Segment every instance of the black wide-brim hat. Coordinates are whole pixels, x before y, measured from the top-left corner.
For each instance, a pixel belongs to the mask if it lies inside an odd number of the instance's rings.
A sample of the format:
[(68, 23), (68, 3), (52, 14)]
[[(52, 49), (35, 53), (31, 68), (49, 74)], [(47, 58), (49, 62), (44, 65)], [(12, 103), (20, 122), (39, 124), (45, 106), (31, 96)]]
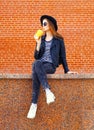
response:
[(51, 16), (47, 15), (43, 15), (43, 17), (42, 15), (40, 19), (41, 25), (43, 24), (43, 20), (46, 19), (47, 19), (52, 22), (54, 26), (56, 31), (58, 30), (57, 22), (55, 18)]

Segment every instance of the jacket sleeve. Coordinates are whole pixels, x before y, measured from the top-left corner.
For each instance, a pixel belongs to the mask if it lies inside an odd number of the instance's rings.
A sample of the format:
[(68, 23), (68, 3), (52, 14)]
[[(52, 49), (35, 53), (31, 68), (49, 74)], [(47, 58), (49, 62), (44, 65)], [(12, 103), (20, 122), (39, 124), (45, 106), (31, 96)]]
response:
[(34, 55), (35, 60), (36, 59), (40, 59), (42, 56), (44, 52), (44, 48), (42, 44), (43, 43), (41, 43), (39, 51), (36, 50), (37, 44), (36, 42), (36, 45)]
[(65, 74), (66, 73), (69, 71), (67, 62), (66, 57), (66, 52), (65, 47), (64, 40), (61, 40), (60, 45), (60, 61), (63, 66)]
[(35, 50), (34, 54), (34, 58), (37, 59), (39, 59), (39, 51)]
[[(37, 51), (36, 48), (35, 46), (34, 57), (35, 59), (39, 59), (39, 55), (40, 51), (41, 50)], [(37, 42), (36, 45), (37, 47)]]

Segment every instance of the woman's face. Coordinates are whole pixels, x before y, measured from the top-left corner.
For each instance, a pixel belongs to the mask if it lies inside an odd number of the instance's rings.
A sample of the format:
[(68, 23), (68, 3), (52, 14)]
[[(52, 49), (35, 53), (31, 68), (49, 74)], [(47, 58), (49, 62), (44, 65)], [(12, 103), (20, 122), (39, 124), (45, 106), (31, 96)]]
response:
[(49, 24), (47, 20), (48, 19), (44, 19), (42, 24), (43, 30), (44, 31), (46, 32), (50, 30)]

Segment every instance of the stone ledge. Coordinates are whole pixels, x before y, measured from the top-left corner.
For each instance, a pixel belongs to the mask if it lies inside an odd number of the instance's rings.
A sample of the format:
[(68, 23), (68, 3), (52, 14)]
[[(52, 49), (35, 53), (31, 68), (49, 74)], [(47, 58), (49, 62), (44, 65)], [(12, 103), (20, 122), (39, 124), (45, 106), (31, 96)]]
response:
[[(47, 74), (48, 79), (94, 79), (94, 74), (92, 73), (84, 74), (86, 73), (82, 74), (83, 73), (79, 74)], [(0, 74), (0, 79), (32, 79), (32, 75), (30, 74)]]

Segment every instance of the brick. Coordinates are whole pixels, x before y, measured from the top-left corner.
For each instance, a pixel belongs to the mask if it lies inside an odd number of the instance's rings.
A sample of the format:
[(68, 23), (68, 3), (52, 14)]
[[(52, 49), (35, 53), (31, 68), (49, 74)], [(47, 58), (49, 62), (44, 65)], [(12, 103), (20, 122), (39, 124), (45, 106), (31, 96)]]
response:
[[(80, 72), (89, 73), (94, 72), (94, 39), (94, 22), (93, 13), (94, 5), (94, 1), (92, 0), (88, 1), (82, 0), (58, 0), (60, 1), (56, 0), (55, 1), (51, 0), (47, 1), (48, 0), (19, 0), (4, 0), (0, 2), (0, 72), (7, 73), (6, 71), (15, 73), (27, 73), (27, 69), (29, 74), (30, 72), (31, 74), (31, 67), (30, 67), (34, 60), (33, 54), (35, 46), (35, 42), (33, 38), (33, 36), (35, 33), (37, 29), (41, 28), (40, 22), (39, 19), (41, 15), (46, 14), (54, 16), (57, 19), (59, 28), (58, 32), (61, 33), (65, 40), (65, 43), (67, 55), (67, 59), (70, 69), (75, 70), (73, 71), (77, 70)], [(63, 71), (61, 67), (58, 68), (56, 73), (60, 73), (60, 70)], [(16, 70), (18, 69), (19, 71)]]

